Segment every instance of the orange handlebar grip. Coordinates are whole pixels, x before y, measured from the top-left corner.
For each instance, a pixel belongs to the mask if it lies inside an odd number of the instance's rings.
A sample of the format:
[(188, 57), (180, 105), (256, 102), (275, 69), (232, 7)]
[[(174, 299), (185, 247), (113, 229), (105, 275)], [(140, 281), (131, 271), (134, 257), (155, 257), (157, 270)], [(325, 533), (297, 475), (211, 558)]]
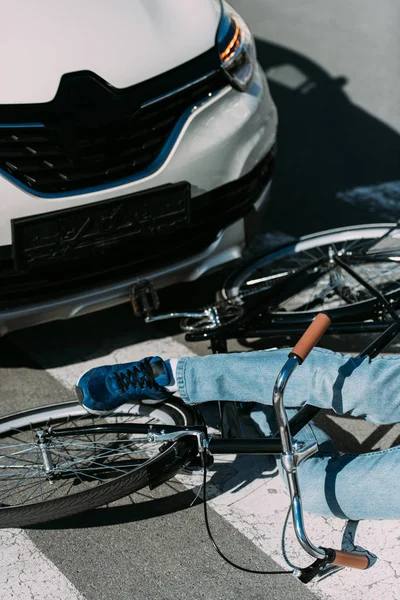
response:
[(369, 565), (369, 561), (368, 557), (362, 554), (343, 551), (335, 550), (335, 558), (331, 564), (358, 569), (365, 570)]
[(324, 313), (319, 313), (296, 344), (291, 353), (297, 356), (303, 362), (310, 352), (318, 342), (325, 332), (331, 323), (331, 319)]

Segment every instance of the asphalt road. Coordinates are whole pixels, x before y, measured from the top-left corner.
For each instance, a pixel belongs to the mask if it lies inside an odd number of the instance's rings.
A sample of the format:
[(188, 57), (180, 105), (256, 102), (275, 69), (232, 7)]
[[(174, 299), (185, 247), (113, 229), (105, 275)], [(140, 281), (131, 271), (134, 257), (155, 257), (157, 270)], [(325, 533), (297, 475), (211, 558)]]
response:
[[(151, 492), (147, 490), (87, 514), (23, 530), (24, 534), (35, 546), (36, 554), (25, 557), (26, 540), (21, 542), (18, 530), (0, 532), (0, 580), (3, 600), (54, 597), (54, 590), (46, 590), (46, 581), (56, 579), (56, 567), (83, 597), (89, 600), (129, 600), (143, 597), (168, 599), (207, 598), (221, 599), (245, 597), (254, 600), (265, 597), (296, 599), (300, 595), (307, 600), (315, 597), (290, 575), (265, 576), (248, 574), (234, 569), (219, 558), (207, 537), (201, 504), (195, 501), (194, 493), (177, 482), (171, 482)], [(127, 310), (113, 309), (106, 315), (96, 314), (70, 324), (60, 323), (37, 328), (35, 337), (32, 331), (13, 335), (11, 340), (0, 340), (2, 401), (1, 413), (21, 410), (30, 406), (66, 400), (72, 398), (71, 386), (66, 387), (62, 383), (72, 362), (91, 358), (95, 360), (126, 345), (137, 346), (141, 355), (158, 351), (156, 344), (159, 339), (164, 340), (163, 347), (174, 343), (165, 330), (142, 325), (133, 330), (132, 316)], [(210, 509), (212, 530), (220, 545), (231, 559), (248, 568), (273, 571), (281, 568), (220, 515)], [(10, 567), (7, 561), (10, 548), (21, 546), (16, 562)], [(61, 582), (56, 592), (62, 600), (76, 600), (69, 589), (61, 594)], [(43, 566), (41, 556), (47, 557), (52, 563)]]
[[(383, 0), (377, 4), (370, 0), (339, 0), (334, 3), (323, 0), (286, 1), (266, 0), (233, 0), (233, 4), (247, 20), (256, 35), (258, 58), (269, 79), (271, 91), (279, 110), (278, 158), (272, 202), (265, 223), (265, 230), (277, 230), (296, 235), (350, 224), (396, 220), (399, 216), (400, 188), (400, 114), (398, 108), (400, 93), (400, 57), (398, 49), (399, 6), (395, 0)], [(357, 195), (349, 192), (358, 189)]]
[[(398, 217), (396, 182), (400, 179), (400, 144), (398, 23), (399, 11), (396, 1), (339, 0), (335, 3), (318, 0), (285, 0), (232, 0), (256, 33), (258, 58), (266, 72), (280, 115), (278, 162), (270, 206), (263, 231), (296, 236), (313, 231), (354, 223), (392, 220)], [(170, 499), (171, 487), (164, 486), (150, 495), (128, 499), (95, 513), (49, 526), (27, 530), (19, 548), (20, 532), (11, 532), (7, 543), (2, 539), (3, 561), (14, 546), (20, 549), (13, 567), (5, 567), (0, 579), (3, 599), (47, 598), (52, 582), (67, 592), (52, 592), (52, 597), (108, 600), (146, 598), (275, 599), (323, 597), (323, 592), (312, 592), (287, 576), (254, 576), (236, 571), (221, 561), (207, 540), (200, 505), (190, 506), (192, 492), (184, 491)], [(11, 335), (0, 342), (1, 413), (71, 397), (71, 393), (61, 378), (62, 370), (85, 360), (99, 360), (108, 353), (136, 343), (148, 349), (167, 337), (185, 343), (174, 325), (138, 328), (125, 306), (67, 323), (55, 323)], [(212, 513), (213, 528), (230, 557), (254, 568), (278, 568), (271, 558), (217, 512)], [(344, 448), (384, 447), (398, 441), (398, 428), (375, 428), (368, 424), (330, 419), (329, 414), (324, 423), (337, 437)], [(329, 339), (330, 348), (356, 351), (366, 343), (365, 337)], [(29, 540), (35, 544), (28, 561), (22, 553)], [(43, 555), (51, 561), (41, 572), (36, 565)], [(199, 354), (208, 352), (206, 344), (187, 348)], [(214, 284), (209, 282), (206, 294)], [(390, 348), (397, 353), (396, 343)]]

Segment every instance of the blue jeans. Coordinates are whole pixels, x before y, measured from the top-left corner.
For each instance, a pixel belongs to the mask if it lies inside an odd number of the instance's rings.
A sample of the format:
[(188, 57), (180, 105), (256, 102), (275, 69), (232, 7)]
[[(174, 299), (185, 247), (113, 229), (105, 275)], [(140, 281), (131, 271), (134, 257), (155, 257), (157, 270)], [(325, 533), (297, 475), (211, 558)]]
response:
[[(400, 519), (400, 446), (359, 455), (338, 453), (327, 436), (313, 424), (309, 424), (297, 435), (297, 439), (315, 439), (319, 442), (321, 451), (301, 464), (298, 471), (304, 508), (311, 513), (354, 520), (367, 519)], [(390, 356), (360, 359), (316, 347), (310, 354), (304, 363), (295, 370), (285, 390), (284, 401), (290, 415), (306, 403), (325, 409), (331, 409), (339, 415), (362, 417), (376, 424), (391, 424), (400, 422), (400, 357)], [(256, 403), (250, 414), (264, 435), (270, 435), (273, 424), (272, 393), (276, 377), (288, 357), (289, 348), (264, 351), (223, 354), (184, 358), (178, 361), (176, 374), (179, 394), (187, 404), (197, 404), (209, 401), (235, 401)]]

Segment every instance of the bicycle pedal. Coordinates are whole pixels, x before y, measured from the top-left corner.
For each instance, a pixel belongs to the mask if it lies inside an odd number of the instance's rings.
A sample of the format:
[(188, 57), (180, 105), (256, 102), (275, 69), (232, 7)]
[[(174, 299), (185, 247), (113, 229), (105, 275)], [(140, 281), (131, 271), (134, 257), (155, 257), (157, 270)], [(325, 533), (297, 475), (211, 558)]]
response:
[(147, 280), (139, 282), (131, 287), (129, 295), (134, 314), (138, 317), (143, 318), (152, 314), (159, 309), (160, 303), (158, 294), (151, 281)]

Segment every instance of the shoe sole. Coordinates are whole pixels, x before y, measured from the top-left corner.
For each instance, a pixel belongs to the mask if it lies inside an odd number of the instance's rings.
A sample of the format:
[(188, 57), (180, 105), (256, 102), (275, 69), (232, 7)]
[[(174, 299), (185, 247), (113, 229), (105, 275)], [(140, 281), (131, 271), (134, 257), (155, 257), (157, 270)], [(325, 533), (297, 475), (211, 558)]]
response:
[(164, 398), (162, 399), (148, 399), (138, 400), (139, 403), (146, 405), (153, 405), (160, 404), (168, 400), (168, 398)]

